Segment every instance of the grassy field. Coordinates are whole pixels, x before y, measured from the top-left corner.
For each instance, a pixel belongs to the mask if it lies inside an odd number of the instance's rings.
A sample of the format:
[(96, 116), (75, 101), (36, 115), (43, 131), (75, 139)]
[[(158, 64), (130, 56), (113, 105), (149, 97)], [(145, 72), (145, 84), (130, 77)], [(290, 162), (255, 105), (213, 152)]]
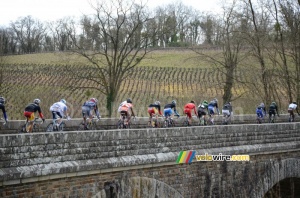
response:
[[(147, 106), (158, 99), (164, 105), (174, 99), (178, 102), (179, 113), (182, 114), (184, 104), (194, 99), (197, 103), (205, 99), (210, 100), (216, 96), (222, 105), (222, 90), (224, 83), (224, 75), (221, 70), (215, 68), (202, 61), (202, 63), (192, 51), (174, 51), (157, 51), (150, 53), (144, 61), (137, 67), (132, 70), (131, 78), (124, 81), (122, 85), (115, 104), (112, 106), (117, 110), (119, 103), (129, 97), (132, 98), (138, 116), (147, 116)], [(88, 99), (87, 90), (79, 89), (72, 91), (66, 87), (75, 82), (71, 75), (67, 72), (63, 70), (63, 65), (84, 64), (85, 61), (75, 56), (69, 56), (59, 53), (46, 53), (44, 54), (36, 54), (12, 56), (6, 57), (3, 62), (7, 65), (4, 69), (3, 82), (1, 86), (1, 93), (7, 100), (7, 109), (10, 120), (19, 119), (24, 119), (23, 114), (24, 107), (35, 98), (40, 98), (42, 101), (41, 106), (47, 118), (51, 117), (49, 110), (50, 105), (62, 98), (66, 99), (71, 112), (71, 117), (81, 117), (81, 106), (84, 101)], [(233, 91), (234, 97), (240, 97), (233, 102), (235, 114), (254, 113), (256, 105), (260, 103), (259, 96), (252, 95), (248, 87), (242, 84), (235, 84)], [(92, 97), (98, 98), (100, 102), (100, 112), (104, 118), (107, 114), (105, 96), (94, 90), (90, 90)], [(248, 74), (246, 70), (240, 70), (235, 76), (241, 80), (247, 78)], [(97, 86), (97, 85), (82, 79), (79, 84)], [(286, 101), (282, 101), (282, 105), (286, 105)], [(117, 116), (117, 111), (112, 116)]]

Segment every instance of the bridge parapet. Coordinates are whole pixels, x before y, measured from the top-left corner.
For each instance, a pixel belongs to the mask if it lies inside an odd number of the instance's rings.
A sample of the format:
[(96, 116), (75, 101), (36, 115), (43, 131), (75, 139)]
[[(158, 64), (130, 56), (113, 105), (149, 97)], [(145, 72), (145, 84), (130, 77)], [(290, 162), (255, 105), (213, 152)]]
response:
[(264, 124), (258, 125), (254, 124), (217, 126), (193, 127), (186, 127), (159, 129), (138, 129), (91, 131), (79, 132), (75, 131), (44, 133), (0, 135), (0, 185), (16, 184), (29, 182), (34, 178), (38, 180), (47, 179), (60, 175), (60, 177), (73, 176), (111, 171), (116, 171), (140, 167), (150, 167), (168, 164), (176, 164), (176, 160), (180, 151), (185, 150), (194, 150), (200, 154), (218, 154), (220, 153), (228, 155), (241, 154), (253, 154), (292, 150), (300, 147), (300, 136), (299, 129), (300, 123), (281, 123), (279, 124)]

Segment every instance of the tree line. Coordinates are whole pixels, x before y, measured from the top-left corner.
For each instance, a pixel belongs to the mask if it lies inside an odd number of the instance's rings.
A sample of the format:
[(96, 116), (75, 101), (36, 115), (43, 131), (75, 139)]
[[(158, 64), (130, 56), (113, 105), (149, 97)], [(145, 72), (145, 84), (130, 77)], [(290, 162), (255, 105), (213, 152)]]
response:
[[(91, 76), (79, 76), (74, 71), (74, 77), (80, 79), (84, 78), (92, 80), (98, 84), (96, 89), (107, 96), (107, 108), (111, 113), (111, 105), (119, 91), (122, 80), (128, 77), (129, 71), (139, 63), (152, 50), (169, 47), (185, 47), (194, 51), (199, 57), (222, 71), (226, 76), (224, 87), (223, 102), (234, 100), (232, 90), (234, 83), (245, 83), (254, 94), (258, 94), (265, 103), (269, 103), (276, 98), (276, 84), (272, 80), (272, 76), (279, 74), (273, 71), (280, 69), (282, 78), (285, 83), (286, 98), (290, 102), (296, 100), (300, 103), (300, 2), (296, 0), (269, 0), (265, 1), (253, 0), (239, 0), (223, 1), (223, 13), (203, 13), (179, 2), (163, 6), (150, 10), (146, 4), (115, 0), (110, 2), (99, 0), (96, 5), (92, 5), (95, 11), (94, 15), (83, 15), (79, 21), (67, 17), (57, 21), (44, 23), (29, 16), (22, 17), (8, 26), (0, 28), (0, 54), (4, 55), (11, 54), (21, 54), (42, 52), (69, 51), (75, 52), (88, 60), (98, 70)], [(254, 82), (252, 77), (247, 81), (240, 81), (233, 76), (237, 69), (242, 66), (249, 68), (249, 76), (254, 75), (260, 79)], [(205, 52), (206, 48), (215, 49), (221, 49), (219, 53), (211, 55)]]

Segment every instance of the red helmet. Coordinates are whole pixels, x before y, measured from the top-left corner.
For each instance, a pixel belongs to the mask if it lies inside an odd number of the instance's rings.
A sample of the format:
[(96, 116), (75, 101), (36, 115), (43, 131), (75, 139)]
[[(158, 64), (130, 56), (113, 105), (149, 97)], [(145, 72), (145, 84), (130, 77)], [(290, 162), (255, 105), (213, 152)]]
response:
[(90, 101), (96, 103), (99, 101), (95, 98), (91, 98)]

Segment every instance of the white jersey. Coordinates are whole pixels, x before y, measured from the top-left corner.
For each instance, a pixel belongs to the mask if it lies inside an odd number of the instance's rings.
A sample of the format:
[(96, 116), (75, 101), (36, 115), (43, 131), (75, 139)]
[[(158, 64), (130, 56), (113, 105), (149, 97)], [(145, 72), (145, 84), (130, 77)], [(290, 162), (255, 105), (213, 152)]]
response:
[(292, 103), (290, 104), (289, 105), (288, 109), (296, 110), (295, 109), (297, 108), (297, 105)]
[(126, 104), (127, 104), (127, 101), (123, 101), (119, 106), (118, 108), (118, 112), (121, 112), (121, 107)]
[(58, 102), (54, 103), (50, 108), (50, 111), (60, 112), (62, 116), (64, 115), (64, 111), (67, 111), (67, 106), (62, 102)]

